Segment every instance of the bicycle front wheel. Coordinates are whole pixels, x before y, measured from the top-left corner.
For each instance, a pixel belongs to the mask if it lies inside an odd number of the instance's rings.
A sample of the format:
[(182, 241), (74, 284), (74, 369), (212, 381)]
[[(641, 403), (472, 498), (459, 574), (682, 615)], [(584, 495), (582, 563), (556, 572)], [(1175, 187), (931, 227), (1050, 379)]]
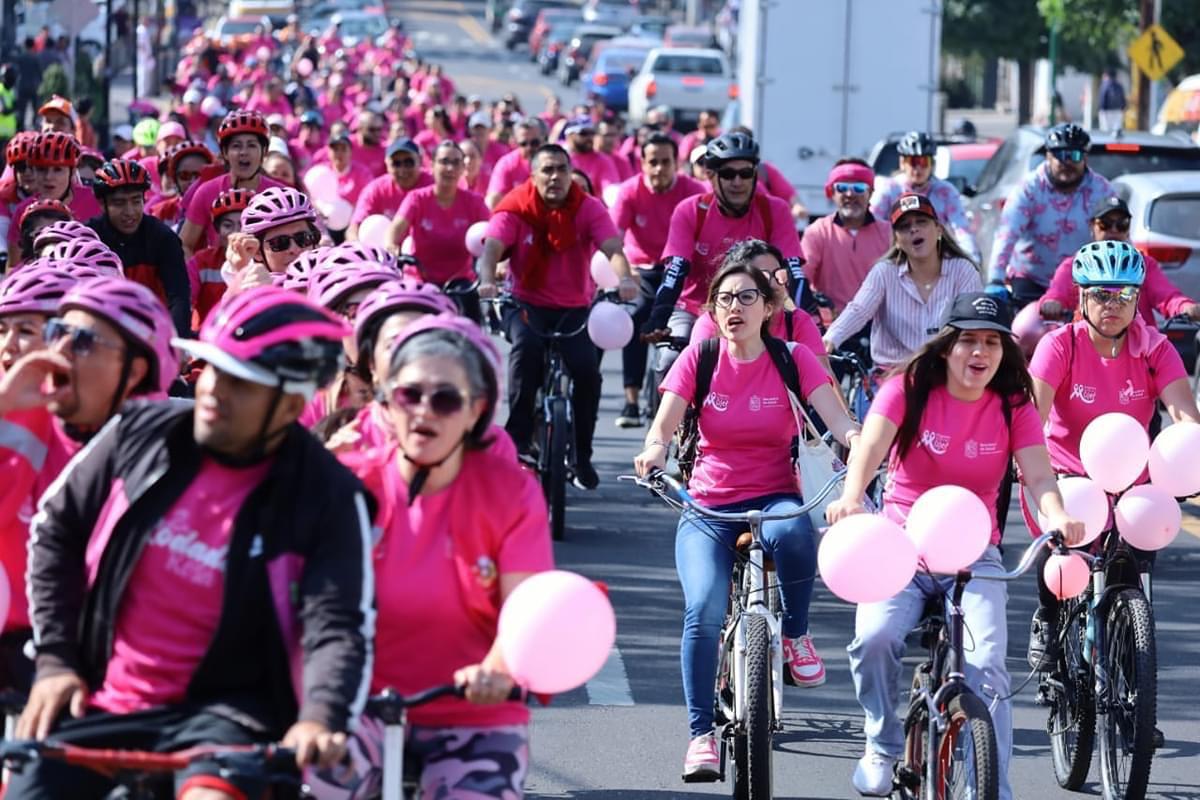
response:
[(1080, 789), (1088, 775), (1095, 742), (1096, 711), (1091, 669), (1085, 658), (1087, 607), (1086, 603), (1072, 604), (1065, 602), (1059, 612), (1058, 630), (1062, 632), (1060, 640), (1060, 655), (1051, 678), (1058, 683), (1050, 689), (1050, 706), (1047, 728), (1050, 738), (1056, 780), (1061, 787), (1074, 791)]
[(1140, 590), (1129, 588), (1118, 592), (1107, 615), (1105, 663), (1108, 675), (1107, 700), (1100, 716), (1100, 745), (1102, 785), (1105, 800), (1141, 800), (1145, 797), (1154, 749), (1157, 691), (1155, 631), (1151, 607)]
[(567, 419), (566, 397), (556, 397), (551, 400), (544, 438), (545, 446), (543, 451), (544, 465), (542, 477), (544, 492), (547, 500), (552, 537), (556, 542), (565, 538), (565, 490), (567, 478), (566, 472), (568, 424)]
[(734, 797), (738, 800), (770, 800), (772, 796), (772, 760), (773, 738), (771, 669), (771, 634), (766, 618), (759, 615), (749, 614), (744, 619), (746, 637), (745, 674), (746, 718), (744, 722), (744, 734), (735, 737), (734, 758)]
[(947, 709), (948, 727), (938, 744), (937, 780), (934, 797), (958, 800), (997, 800), (999, 781), (998, 753), (992, 720), (985, 704), (975, 695), (964, 692), (951, 699)]

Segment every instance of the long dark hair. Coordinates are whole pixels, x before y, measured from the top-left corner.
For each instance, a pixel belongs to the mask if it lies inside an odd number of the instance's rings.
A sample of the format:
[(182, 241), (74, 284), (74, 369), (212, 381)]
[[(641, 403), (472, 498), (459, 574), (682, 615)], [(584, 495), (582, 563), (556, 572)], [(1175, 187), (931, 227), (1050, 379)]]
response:
[[(962, 332), (957, 328), (946, 326), (915, 353), (903, 371), (905, 406), (904, 417), (895, 437), (896, 454), (902, 460), (919, 440), (921, 419), (932, 390), (947, 383), (947, 357)], [(1002, 333), (1000, 337), (1002, 345), (1002, 361), (987, 388), (995, 392), (1000, 398), (1006, 423), (1011, 424), (1012, 409), (1033, 401), (1033, 386), (1023, 354), (1013, 337)]]
[(750, 277), (766, 302), (772, 304), (774, 310), (764, 318), (761, 328), (760, 333), (764, 339), (770, 336), (769, 329), (773, 311), (778, 309), (775, 290), (771, 280), (759, 270), (752, 266), (748, 260), (735, 259), (727, 257), (710, 284), (705, 308), (712, 314), (714, 322), (716, 318), (716, 309), (715, 298), (721, 285), (726, 278), (737, 275), (745, 275)]

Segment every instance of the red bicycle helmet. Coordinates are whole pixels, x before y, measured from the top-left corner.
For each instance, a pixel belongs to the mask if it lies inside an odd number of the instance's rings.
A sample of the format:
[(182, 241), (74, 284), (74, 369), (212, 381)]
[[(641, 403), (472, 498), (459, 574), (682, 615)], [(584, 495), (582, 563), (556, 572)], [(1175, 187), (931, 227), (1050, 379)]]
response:
[(32, 201), (22, 212), (18, 221), (18, 230), (24, 229), (25, 223), (36, 215), (55, 215), (62, 220), (74, 220), (73, 214), (65, 204), (58, 200), (42, 198)]
[(218, 129), (218, 144), (223, 148), (231, 137), (240, 134), (252, 134), (260, 140), (264, 149), (269, 145), (269, 129), (262, 114), (252, 111), (233, 111), (224, 118)]
[(174, 179), (179, 163), (188, 156), (198, 156), (204, 159), (207, 165), (214, 162), (214, 155), (202, 144), (188, 139), (169, 148), (160, 160), (160, 171)]
[(28, 163), (30, 159), (39, 134), (32, 131), (23, 131), (17, 133), (8, 143), (5, 150), (6, 163), (10, 165), (21, 163)]
[(73, 136), (66, 133), (56, 131), (39, 134), (30, 158), (30, 163), (36, 167), (61, 167), (76, 168), (81, 151), (80, 146)]
[(226, 214), (244, 212), (254, 195), (252, 191), (245, 189), (234, 189), (224, 190), (215, 198), (211, 206), (212, 217), (215, 222), (220, 217)]
[(106, 162), (96, 171), (93, 186), (93, 192), (98, 199), (104, 199), (116, 191), (123, 189), (135, 189), (143, 193), (150, 190), (150, 177), (146, 169), (139, 162), (122, 159), (115, 159)]

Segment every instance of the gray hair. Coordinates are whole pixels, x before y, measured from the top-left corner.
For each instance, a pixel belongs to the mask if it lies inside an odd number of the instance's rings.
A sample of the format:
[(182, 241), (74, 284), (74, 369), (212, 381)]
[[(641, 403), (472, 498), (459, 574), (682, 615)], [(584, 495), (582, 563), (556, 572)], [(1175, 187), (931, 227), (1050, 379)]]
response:
[(488, 406), (474, 428), (468, 434), (466, 444), (467, 449), (483, 449), (491, 443), (486, 436), (494, 415), (499, 393), (497, 378), (485, 355), (462, 336), (454, 331), (434, 329), (409, 337), (393, 350), (389, 363), (387, 378), (390, 382), (404, 367), (421, 358), (447, 358), (456, 361), (462, 368), (467, 378), (469, 395), (473, 399), (484, 399)]

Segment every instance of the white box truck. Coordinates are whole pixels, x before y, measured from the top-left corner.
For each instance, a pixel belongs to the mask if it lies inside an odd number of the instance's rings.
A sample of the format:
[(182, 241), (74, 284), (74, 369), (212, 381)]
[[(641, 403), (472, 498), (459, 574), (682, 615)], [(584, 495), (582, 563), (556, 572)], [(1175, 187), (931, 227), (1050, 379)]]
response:
[(832, 163), (844, 156), (867, 157), (872, 145), (892, 132), (937, 129), (942, 12), (942, 0), (741, 0), (738, 41), (739, 120), (753, 129), (764, 157), (778, 167), (796, 188), (799, 197), (813, 215), (823, 215), (833, 209), (823, 190)]

